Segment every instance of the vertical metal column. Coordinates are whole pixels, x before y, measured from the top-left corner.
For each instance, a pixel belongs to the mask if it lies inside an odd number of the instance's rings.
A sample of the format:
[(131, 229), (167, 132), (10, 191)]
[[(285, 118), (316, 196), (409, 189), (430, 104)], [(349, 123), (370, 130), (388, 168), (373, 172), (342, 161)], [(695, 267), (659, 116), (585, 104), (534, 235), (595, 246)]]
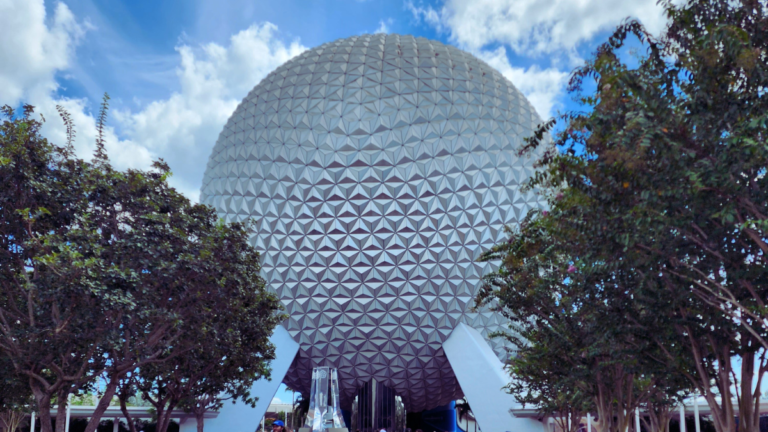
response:
[(693, 393), (694, 401), (694, 410), (695, 428), (696, 432), (701, 432), (700, 420), (699, 409), (699, 401), (697, 393)]
[(70, 424), (70, 402), (71, 394), (69, 394), (66, 403), (66, 417), (65, 432), (69, 432)]
[(685, 421), (685, 407), (684, 403), (680, 403), (680, 432), (686, 432)]
[(387, 429), (388, 432), (395, 432), (405, 429), (405, 411), (401, 397), (396, 394), (394, 390), (374, 379), (360, 387), (353, 403), (352, 431), (359, 429), (362, 432), (377, 432), (382, 429)]
[(376, 411), (377, 399), (377, 383), (375, 377), (371, 381), (371, 427), (374, 432), (378, 428), (377, 421)]

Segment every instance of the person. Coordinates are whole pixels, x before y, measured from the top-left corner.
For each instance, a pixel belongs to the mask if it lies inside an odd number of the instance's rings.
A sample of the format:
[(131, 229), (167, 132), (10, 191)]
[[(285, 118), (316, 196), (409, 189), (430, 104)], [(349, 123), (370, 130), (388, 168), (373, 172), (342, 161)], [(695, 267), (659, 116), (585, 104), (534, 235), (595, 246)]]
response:
[(285, 427), (285, 423), (281, 420), (277, 420), (272, 423), (272, 432), (291, 432)]

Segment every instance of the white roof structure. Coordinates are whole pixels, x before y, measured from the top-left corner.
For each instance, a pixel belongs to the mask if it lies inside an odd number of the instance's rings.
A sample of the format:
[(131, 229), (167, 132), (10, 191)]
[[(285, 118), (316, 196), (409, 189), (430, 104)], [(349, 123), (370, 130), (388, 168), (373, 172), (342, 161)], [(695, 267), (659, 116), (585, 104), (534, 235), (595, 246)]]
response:
[[(463, 395), (441, 346), (460, 322), (479, 330), (483, 336), (500, 329), (504, 319), (489, 311), (469, 311), (483, 275), (493, 270), (490, 264), (475, 261), (483, 252), (505, 239), (504, 226), (517, 223), (532, 208), (543, 206), (544, 199), (519, 188), (533, 172), (533, 160), (519, 158), (516, 152), (541, 120), (523, 95), (497, 71), (470, 54), (435, 41), (408, 36), (376, 34), (341, 39), (304, 52), (272, 72), (245, 97), (223, 129), (209, 159), (201, 192), (201, 202), (214, 206), (227, 222), (253, 218), (257, 223), (251, 242), (262, 255), (263, 275), (281, 299), (290, 318), (282, 324), (301, 348), (283, 382), (307, 395), (313, 366), (338, 367), (342, 408), (348, 407), (359, 386), (375, 378), (397, 391), (410, 412), (441, 406)], [(488, 341), (499, 356), (506, 355), (501, 340)]]
[(270, 403), (267, 408), (267, 413), (275, 413), (284, 412), (289, 413), (293, 412), (293, 405), (289, 403)]

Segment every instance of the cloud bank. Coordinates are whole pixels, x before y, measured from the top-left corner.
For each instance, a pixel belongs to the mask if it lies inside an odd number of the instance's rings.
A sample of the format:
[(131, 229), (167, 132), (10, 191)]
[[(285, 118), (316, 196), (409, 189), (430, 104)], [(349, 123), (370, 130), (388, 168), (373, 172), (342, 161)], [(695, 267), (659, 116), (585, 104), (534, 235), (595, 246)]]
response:
[[(171, 184), (192, 199), (197, 200), (201, 180), (210, 151), (225, 122), (248, 91), (278, 66), (306, 49), (297, 41), (286, 43), (279, 38), (277, 27), (270, 23), (253, 25), (233, 35), (226, 46), (211, 43), (196, 47), (181, 44), (176, 49), (180, 61), (175, 71), (181, 88), (166, 99), (157, 100), (136, 111), (119, 109), (110, 113), (110, 122), (117, 123), (120, 134), (112, 126), (106, 130), (107, 151), (114, 165), (119, 168), (148, 168), (154, 159), (163, 158), (169, 162), (174, 173)], [(96, 32), (88, 22), (78, 20), (64, 3), (57, 3), (52, 17), (47, 17), (43, 0), (0, 1), (0, 26), (13, 40), (0, 44), (0, 103), (15, 106), (25, 102), (32, 105), (47, 119), (43, 133), (55, 143), (64, 143), (66, 130), (54, 107), (61, 105), (71, 113), (77, 130), (75, 146), (79, 156), (89, 158), (93, 153), (96, 134), (96, 122), (86, 100), (59, 97), (57, 76), (72, 68), (77, 47), (89, 30)]]
[[(447, 0), (439, 8), (407, 0), (403, 4), (417, 22), (422, 22), (439, 32), (446, 34), (451, 42), (481, 58), (504, 74), (520, 91), (526, 95), (542, 117), (546, 118), (553, 115), (564, 92), (569, 69), (580, 61), (576, 49), (580, 44), (590, 41), (601, 32), (610, 31), (628, 17), (637, 18), (654, 34), (662, 31), (666, 22), (662, 7), (654, 0)], [(536, 59), (549, 58), (555, 65), (545, 69), (535, 66), (527, 68), (516, 67), (510, 64), (507, 54), (507, 47), (516, 55)]]
[(412, 0), (406, 0), (405, 6), (417, 20), (422, 20), (439, 31), (447, 32), (451, 41), (470, 50), (479, 50), (490, 44), (505, 44), (518, 54), (531, 55), (550, 54), (557, 51), (574, 49), (577, 45), (591, 39), (600, 32), (612, 29), (627, 17), (639, 19), (653, 34), (663, 30), (666, 20), (662, 8), (653, 0), (446, 0), (440, 8), (434, 8), (430, 5), (414, 4)]
[[(106, 137), (108, 154), (117, 168), (148, 168), (153, 159), (162, 158), (169, 162), (174, 173), (170, 183), (192, 199), (197, 199), (201, 180), (210, 151), (225, 122), (248, 91), (272, 70), (306, 49), (298, 40), (284, 41), (275, 25), (268, 22), (253, 25), (232, 35), (225, 44), (210, 43), (194, 46), (182, 41), (176, 48), (175, 77), (178, 91), (134, 109), (123, 105), (111, 111)], [(600, 32), (609, 30), (628, 16), (637, 17), (655, 32), (661, 31), (665, 22), (661, 8), (652, 0), (447, 0), (435, 7), (406, 0), (403, 8), (418, 22), (433, 28), (460, 48), (470, 51), (497, 69), (525, 94), (544, 119), (551, 116), (560, 108), (566, 82), (579, 45), (590, 41)], [(47, 16), (44, 0), (0, 0), (0, 26), (4, 31), (0, 48), (0, 105), (30, 103), (48, 119), (43, 133), (54, 142), (64, 143), (64, 126), (54, 108), (61, 104), (72, 114), (77, 130), (76, 148), (80, 157), (90, 157), (94, 149), (96, 126), (92, 108), (97, 101), (61, 97), (63, 78), (76, 69), (77, 46), (101, 34), (85, 19), (76, 17), (65, 3), (56, 3)], [(523, 67), (510, 63), (509, 54), (532, 59), (549, 59), (549, 67), (531, 66)], [(381, 20), (375, 32), (389, 32), (393, 19)]]

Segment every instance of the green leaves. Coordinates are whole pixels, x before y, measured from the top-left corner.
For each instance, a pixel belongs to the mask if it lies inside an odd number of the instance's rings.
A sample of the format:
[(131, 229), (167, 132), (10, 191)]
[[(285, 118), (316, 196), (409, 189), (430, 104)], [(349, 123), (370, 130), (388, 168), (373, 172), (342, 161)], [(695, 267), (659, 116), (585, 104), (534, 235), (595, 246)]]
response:
[[(32, 384), (44, 428), (51, 428), (46, 415), (51, 399), (89, 388), (99, 379), (107, 386), (102, 402), (108, 403), (122, 378), (141, 374), (145, 382), (176, 382), (175, 403), (204, 391), (216, 401), (222, 392), (238, 397), (256, 379), (269, 373), (268, 362), (275, 355), (268, 339), (275, 326), (283, 319), (278, 298), (267, 290), (259, 272), (259, 257), (248, 241), (248, 224), (222, 224), (211, 208), (194, 204), (168, 185), (169, 167), (160, 160), (151, 171), (112, 169), (103, 146), (107, 96), (99, 120), (99, 142), (93, 163), (75, 158), (68, 148), (53, 146), (39, 136), (39, 122), (30, 118), (33, 109), (27, 108), (23, 117), (14, 117), (13, 109), (3, 109), (9, 118), (0, 125), (0, 157), (7, 161), (0, 168), (0, 207), (0, 354), (12, 360), (12, 375)], [(103, 411), (96, 410), (87, 430), (94, 430)]]
[[(568, 89), (586, 110), (567, 113), (541, 127), (520, 152), (524, 157), (543, 147), (538, 172), (526, 187), (539, 190), (548, 198), (549, 212), (531, 215), (508, 241), (486, 254), (484, 259), (499, 259), (504, 263), (497, 274), (489, 275), (478, 300), (481, 304), (496, 304), (517, 325), (520, 353), (511, 365), (544, 364), (552, 367), (544, 377), (531, 368), (525, 385), (556, 385), (551, 376), (564, 380), (618, 379), (617, 370), (594, 366), (589, 372), (608, 375), (579, 375), (580, 352), (600, 360), (596, 365), (631, 364), (636, 381), (635, 390), (650, 397), (644, 382), (655, 381), (657, 403), (685, 388), (677, 379), (684, 377), (701, 391), (728, 394), (735, 383), (727, 376), (715, 376), (713, 366), (729, 363), (731, 354), (747, 358), (768, 347), (765, 307), (768, 291), (768, 243), (765, 234), (768, 211), (768, 150), (766, 113), (768, 109), (768, 17), (764, 1), (693, 0), (678, 6), (663, 1), (670, 19), (667, 31), (658, 38), (648, 34), (639, 22), (625, 21), (585, 65), (573, 73)], [(647, 50), (630, 65), (624, 62), (620, 50), (633, 37)], [(712, 399), (713, 409), (723, 413), (719, 430), (732, 430), (732, 414)], [(749, 388), (740, 398), (746, 411), (757, 400)], [(552, 146), (545, 139), (557, 120), (562, 124)], [(587, 391), (600, 409), (598, 387)], [(562, 274), (572, 264), (578, 271)], [(676, 372), (667, 375), (658, 364)], [(610, 336), (610, 343), (595, 334)]]

